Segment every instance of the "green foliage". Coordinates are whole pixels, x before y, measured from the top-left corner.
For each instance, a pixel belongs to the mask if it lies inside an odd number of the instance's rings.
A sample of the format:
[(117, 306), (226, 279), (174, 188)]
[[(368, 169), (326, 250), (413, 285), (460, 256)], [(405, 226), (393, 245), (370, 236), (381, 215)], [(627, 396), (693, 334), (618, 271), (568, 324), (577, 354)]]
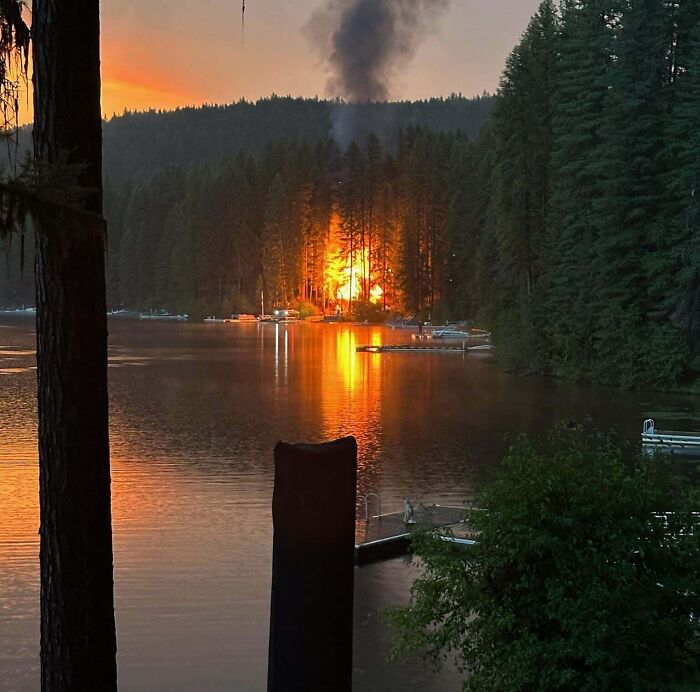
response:
[(521, 304), (500, 311), (494, 320), (492, 333), (500, 346), (499, 357), (506, 366), (523, 373), (538, 373), (546, 370), (547, 364), (542, 345), (542, 335), (537, 331), (533, 308), (530, 303), (525, 297), (521, 297)]
[(492, 109), (493, 99), (487, 95), (473, 98), (454, 95), (449, 97), (415, 101), (357, 104), (346, 105), (333, 101), (273, 96), (252, 102), (242, 100), (234, 104), (179, 108), (174, 111), (129, 112), (113, 116), (104, 126), (105, 171), (109, 176), (120, 179), (154, 173), (168, 166), (185, 167), (206, 164), (243, 152), (257, 157), (262, 155), (271, 142), (305, 143), (309, 145), (329, 139), (332, 128), (332, 118), (342, 109), (353, 109), (355, 121), (364, 123), (381, 137), (383, 146), (392, 150), (396, 148), (400, 132), (417, 126), (430, 127), (433, 131), (448, 132), (461, 131), (473, 139), (477, 138)]
[[(336, 146), (326, 140), (313, 145), (281, 141), (269, 143), (260, 156), (242, 154), (234, 158), (183, 168), (171, 166), (153, 174), (124, 181), (107, 179), (106, 204), (109, 226), (108, 281), (111, 305), (141, 310), (164, 308), (179, 312), (225, 315), (235, 312), (259, 312), (263, 293), (267, 310), (302, 302), (333, 311), (336, 297), (326, 284), (328, 257), (337, 258), (339, 272), (347, 269), (351, 255), (356, 265), (352, 289), (359, 303), (367, 303), (377, 283), (384, 289), (376, 307), (362, 306), (354, 312), (371, 321), (382, 320), (386, 306), (405, 307), (427, 318), (438, 313), (448, 283), (448, 251), (460, 229), (448, 225), (450, 205), (468, 168), (468, 151), (474, 146), (461, 133), (441, 134), (412, 127), (399, 135), (399, 152), (394, 159), (373, 135), (361, 146), (353, 142), (342, 158)], [(331, 231), (334, 212), (338, 220), (338, 238)]]
[[(390, 614), (400, 634), (394, 655), (412, 651), (428, 652), (437, 664), (454, 654), (466, 675), (465, 690), (494, 691), (614, 690), (618, 691), (673, 690), (679, 684), (699, 680), (698, 624), (690, 615), (700, 612), (700, 534), (690, 508), (699, 508), (700, 494), (687, 491), (661, 460), (637, 456), (632, 458), (611, 439), (562, 428), (538, 445), (523, 437), (512, 446), (497, 476), (479, 494), (479, 510), (468, 510), (468, 520), (478, 533), (478, 544), (463, 551), (425, 534), (415, 542), (426, 569), (414, 585), (411, 605)], [(653, 515), (661, 510), (674, 512), (664, 521)]]
[[(629, 387), (675, 388), (697, 379), (696, 355), (700, 349), (700, 266), (697, 181), (700, 161), (697, 130), (700, 65), (700, 4), (687, 0), (562, 0), (558, 5), (544, 1), (506, 63), (490, 126), (483, 131), (478, 153), (484, 174), (463, 178), (466, 187), (455, 198), (449, 223), (458, 232), (452, 256), (450, 297), (491, 326), (505, 365), (525, 372), (548, 372), (575, 379), (589, 379)], [(487, 203), (478, 199), (477, 189), (486, 186)]]

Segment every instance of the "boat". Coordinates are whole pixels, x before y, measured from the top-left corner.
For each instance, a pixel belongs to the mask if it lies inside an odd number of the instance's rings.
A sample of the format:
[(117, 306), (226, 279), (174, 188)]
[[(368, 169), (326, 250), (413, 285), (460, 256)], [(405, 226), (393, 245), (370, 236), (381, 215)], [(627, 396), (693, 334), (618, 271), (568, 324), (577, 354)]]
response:
[(283, 308), (278, 308), (273, 311), (273, 320), (277, 322), (295, 322), (299, 320), (300, 315), (299, 311), (293, 309)]
[(450, 325), (443, 327), (433, 328), (431, 334), (432, 338), (441, 339), (480, 339), (489, 340), (491, 336), (489, 332), (479, 329), (470, 329), (462, 328), (456, 325)]
[(467, 330), (459, 329), (454, 326), (446, 326), (448, 327), (433, 329), (431, 334), (432, 338), (441, 339), (466, 339), (473, 338), (471, 332)]
[(111, 319), (139, 319), (139, 313), (137, 312), (121, 308), (119, 309), (112, 309), (107, 312), (107, 317)]
[(690, 458), (700, 458), (700, 432), (676, 431), (665, 431), (657, 430), (654, 419), (648, 419), (643, 422), (642, 439), (642, 449), (645, 454), (652, 456), (657, 453)]
[(157, 311), (141, 313), (139, 315), (139, 319), (144, 320), (176, 321), (186, 321), (190, 318), (187, 314), (179, 315), (175, 315), (163, 310), (159, 310)]
[(36, 307), (30, 307), (26, 308), (22, 308), (0, 309), (0, 315), (7, 316), (32, 316), (36, 315)]

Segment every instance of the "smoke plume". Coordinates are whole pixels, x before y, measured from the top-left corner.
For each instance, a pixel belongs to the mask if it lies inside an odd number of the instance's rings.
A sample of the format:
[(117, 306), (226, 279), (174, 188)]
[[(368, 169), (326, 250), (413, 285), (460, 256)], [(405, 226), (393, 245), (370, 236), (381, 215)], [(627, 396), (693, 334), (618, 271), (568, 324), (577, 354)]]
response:
[(322, 6), (315, 10), (304, 30), (306, 36), (320, 54), (329, 74), (326, 90), (328, 96), (355, 103), (385, 101), (396, 97), (396, 85), (400, 74), (410, 64), (421, 42), (433, 28), (437, 19), (448, 7), (450, 0), (325, 0)]

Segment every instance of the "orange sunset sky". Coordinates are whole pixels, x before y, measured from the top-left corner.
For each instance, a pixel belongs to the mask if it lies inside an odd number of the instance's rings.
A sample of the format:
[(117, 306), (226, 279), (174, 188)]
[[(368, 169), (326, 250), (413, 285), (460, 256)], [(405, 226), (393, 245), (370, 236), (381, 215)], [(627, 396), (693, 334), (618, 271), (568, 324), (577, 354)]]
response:
[[(325, 69), (301, 30), (322, 0), (247, 0), (245, 45), (241, 35), (241, 0), (102, 0), (102, 27), (103, 113), (108, 117), (123, 110), (170, 109), (177, 106), (232, 102), (242, 98), (255, 99), (275, 93), (280, 95), (325, 96)], [(391, 98), (422, 98), (459, 92), (468, 95), (495, 90), (505, 59), (538, 6), (540, 0), (452, 0), (450, 8), (420, 49), (413, 64), (404, 70)], [(32, 116), (25, 111), (24, 122)]]

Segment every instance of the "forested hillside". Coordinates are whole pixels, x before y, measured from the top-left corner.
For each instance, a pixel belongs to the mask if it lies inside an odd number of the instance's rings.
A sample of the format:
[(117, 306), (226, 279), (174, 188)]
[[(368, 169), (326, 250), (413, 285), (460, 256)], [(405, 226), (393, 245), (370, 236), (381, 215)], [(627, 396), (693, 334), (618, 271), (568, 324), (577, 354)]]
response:
[[(395, 155), (388, 154), (373, 134), (360, 146), (353, 143), (343, 153), (329, 139), (316, 145), (273, 143), (258, 157), (245, 153), (231, 160), (187, 169), (167, 168), (138, 183), (108, 188), (107, 206), (111, 213), (109, 270), (110, 304), (142, 309), (161, 307), (196, 314), (258, 311), (263, 290), (269, 306), (304, 303), (327, 312), (400, 309), (429, 316), (434, 313), (446, 315), (446, 286), (457, 280), (456, 267), (449, 266), (450, 238), (447, 228), (452, 198), (469, 160), (470, 140), (462, 134), (441, 134), (418, 128), (401, 133)], [(456, 304), (450, 312), (462, 311)]]
[[(700, 334), (700, 259), (697, 185), (700, 161), (700, 2), (684, 0), (565, 0), (558, 12), (554, 2), (545, 1), (507, 62), (491, 126), (482, 138), (479, 181), (490, 189), (488, 203), (461, 202), (466, 211), (461, 235), (474, 251), (468, 254), (464, 303), (494, 327), (505, 358), (521, 368), (628, 385), (672, 387), (694, 377)], [(466, 186), (459, 195), (474, 196)]]
[[(363, 138), (374, 132), (384, 147), (394, 151), (401, 131), (415, 126), (428, 127), (439, 132), (459, 131), (474, 139), (478, 137), (492, 110), (493, 98), (486, 96), (469, 99), (458, 96), (409, 102), (347, 104), (331, 101), (273, 96), (253, 103), (243, 101), (230, 105), (180, 109), (168, 112), (129, 113), (110, 119), (104, 127), (105, 173), (112, 178), (121, 178), (146, 172), (150, 173), (171, 165), (186, 167), (224, 157), (232, 157), (241, 152), (260, 156), (269, 142), (306, 143), (312, 144), (329, 139), (334, 135), (334, 123), (347, 123)], [(350, 141), (342, 141), (341, 146), (346, 146)]]
[[(105, 203), (109, 226), (108, 282), (111, 305), (143, 309), (156, 307), (223, 314), (257, 305), (263, 284), (270, 284), (270, 302), (276, 302), (276, 285), (285, 287), (277, 299), (281, 303), (312, 295), (321, 303), (326, 260), (339, 249), (330, 249), (330, 221), (343, 174), (343, 153), (334, 139), (341, 129), (360, 138), (363, 149), (370, 134), (384, 166), (388, 156), (396, 157), (404, 133), (419, 128), (448, 133), (462, 140), (477, 139), (493, 108), (493, 97), (454, 97), (415, 102), (346, 104), (338, 102), (274, 97), (258, 101), (163, 112), (127, 113), (104, 124)], [(0, 306), (33, 303), (31, 271), (20, 278), (19, 243), (10, 249), (7, 271), (0, 272)], [(314, 217), (314, 235), (327, 235), (321, 245), (314, 239), (314, 258), (303, 260), (316, 274), (302, 279), (301, 259), (295, 255), (308, 245), (309, 219), (302, 220), (301, 212)], [(20, 160), (31, 142), (29, 129), (20, 135)], [(283, 259), (271, 259), (272, 245)], [(27, 256), (31, 258), (31, 238), (27, 237)], [(270, 239), (273, 225), (277, 240)], [(277, 277), (271, 263), (281, 270)]]

